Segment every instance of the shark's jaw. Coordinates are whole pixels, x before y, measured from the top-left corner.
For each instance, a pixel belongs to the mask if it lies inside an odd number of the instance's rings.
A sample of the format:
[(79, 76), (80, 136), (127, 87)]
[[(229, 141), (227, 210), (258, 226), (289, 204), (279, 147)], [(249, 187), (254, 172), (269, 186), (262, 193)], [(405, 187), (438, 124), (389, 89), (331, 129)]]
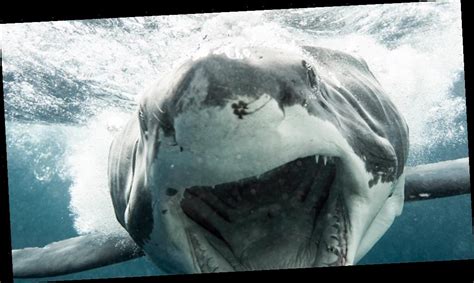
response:
[(209, 272), (239, 270), (254, 270), (324, 266), (338, 266), (347, 264), (347, 238), (350, 226), (341, 192), (333, 188), (339, 159), (326, 156), (314, 155), (294, 160), (260, 175), (210, 187), (198, 186), (185, 189), (181, 207), (189, 223), (187, 233), (196, 263), (201, 272)]
[[(200, 116), (176, 121), (178, 140), (160, 133), (160, 146), (147, 180), (153, 185), (154, 202), (153, 206), (155, 225), (150, 236), (151, 242), (143, 247), (152, 257), (162, 261), (174, 256), (176, 262), (185, 267), (184, 272), (216, 272), (353, 265), (383, 235), (401, 209), (402, 197), (395, 199), (389, 208), (385, 209), (396, 182), (380, 182), (370, 188), (369, 183), (374, 176), (366, 170), (364, 160), (357, 156), (333, 125), (315, 117), (307, 115), (305, 108), (297, 107), (285, 108), (285, 115), (274, 119), (279, 119), (279, 124), (273, 127), (263, 124), (258, 131), (244, 131), (250, 126), (255, 127), (250, 119), (241, 121), (239, 128), (233, 130), (238, 139), (223, 138), (219, 136), (226, 131), (205, 132), (201, 130)], [(219, 118), (205, 123), (206, 127), (220, 129), (227, 124), (225, 113), (218, 113)], [(174, 252), (166, 254), (153, 246), (168, 245), (174, 247)], [(261, 110), (262, 115), (269, 111), (280, 115), (271, 102)], [(256, 141), (267, 141), (271, 136), (274, 141), (266, 143)], [(310, 127), (314, 131), (304, 131)], [(188, 130), (180, 131), (181, 126)]]

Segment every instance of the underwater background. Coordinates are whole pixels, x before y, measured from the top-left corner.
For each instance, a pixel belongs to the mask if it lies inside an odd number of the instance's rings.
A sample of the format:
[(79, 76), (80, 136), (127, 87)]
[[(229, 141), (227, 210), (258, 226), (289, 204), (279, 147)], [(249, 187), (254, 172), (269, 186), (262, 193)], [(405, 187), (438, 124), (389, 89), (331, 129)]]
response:
[[(41, 246), (81, 234), (122, 229), (115, 220), (111, 202), (108, 196), (106, 175), (108, 147), (114, 135), (135, 109), (139, 95), (175, 65), (203, 50), (230, 42), (251, 42), (256, 45), (282, 47), (289, 46), (312, 45), (342, 50), (362, 57), (404, 116), (410, 128), (410, 147), (409, 166), (464, 157), (468, 156), (462, 36), (460, 2), (393, 4), (185, 15), (12, 24), (1, 25), (1, 40), (6, 128), (7, 160), (12, 238), (13, 249)], [(470, 194), (448, 198), (406, 203), (402, 214), (376, 245), (358, 264), (365, 264), (450, 260), (474, 258), (474, 238), (472, 231)], [(130, 261), (53, 279), (74, 279), (158, 275), (163, 273), (145, 257)], [(15, 282), (39, 281), (23, 279)]]

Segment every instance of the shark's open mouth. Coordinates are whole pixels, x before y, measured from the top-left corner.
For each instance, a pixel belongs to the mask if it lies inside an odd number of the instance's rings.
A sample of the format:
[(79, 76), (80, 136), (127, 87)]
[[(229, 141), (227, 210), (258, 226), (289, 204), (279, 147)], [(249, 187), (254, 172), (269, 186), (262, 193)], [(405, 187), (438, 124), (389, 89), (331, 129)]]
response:
[(238, 270), (250, 270), (340, 265), (344, 265), (347, 260), (347, 238), (349, 225), (341, 192), (334, 186), (340, 160), (334, 157), (320, 156), (302, 157), (271, 170), (261, 175), (210, 187), (192, 187), (185, 190), (180, 206), (189, 220), (190, 226), (187, 231), (196, 262), (202, 272)]

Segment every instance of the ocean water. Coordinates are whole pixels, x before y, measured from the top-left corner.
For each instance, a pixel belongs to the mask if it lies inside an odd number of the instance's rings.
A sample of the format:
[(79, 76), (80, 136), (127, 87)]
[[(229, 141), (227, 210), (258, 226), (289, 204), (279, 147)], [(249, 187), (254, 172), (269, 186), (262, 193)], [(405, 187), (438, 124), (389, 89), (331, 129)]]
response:
[[(231, 42), (251, 42), (258, 45), (294, 48), (303, 44), (333, 48), (363, 57), (375, 75), (404, 116), (410, 128), (410, 152), (408, 166), (468, 156), (461, 17), (459, 1), (444, 2), (336, 7), (286, 10), (89, 20), (2, 25), (0, 45), (2, 52), (9, 188), (11, 216), (12, 246), (16, 248), (39, 246), (78, 235), (98, 231), (114, 231), (122, 229), (115, 220), (107, 189), (106, 164), (108, 146), (117, 130), (122, 126), (136, 106), (139, 95), (172, 67), (210, 47)], [(472, 232), (470, 194), (405, 204), (404, 211), (389, 230), (359, 264), (368, 264), (446, 260), (474, 258), (474, 238)], [(56, 278), (73, 279), (156, 275), (164, 274), (145, 257), (127, 262)], [(16, 280), (22, 282), (37, 280)]]

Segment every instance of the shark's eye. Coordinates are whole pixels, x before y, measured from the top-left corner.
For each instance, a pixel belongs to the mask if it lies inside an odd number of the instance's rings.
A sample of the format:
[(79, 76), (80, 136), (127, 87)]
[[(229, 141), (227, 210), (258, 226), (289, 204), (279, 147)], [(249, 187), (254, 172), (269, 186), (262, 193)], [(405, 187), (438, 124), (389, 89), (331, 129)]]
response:
[(318, 87), (316, 75), (312, 66), (304, 60), (302, 60), (302, 65), (306, 70), (309, 83), (312, 88), (316, 88)]
[(337, 255), (339, 255), (339, 251), (336, 247), (330, 246), (332, 247), (328, 247), (328, 251)]

